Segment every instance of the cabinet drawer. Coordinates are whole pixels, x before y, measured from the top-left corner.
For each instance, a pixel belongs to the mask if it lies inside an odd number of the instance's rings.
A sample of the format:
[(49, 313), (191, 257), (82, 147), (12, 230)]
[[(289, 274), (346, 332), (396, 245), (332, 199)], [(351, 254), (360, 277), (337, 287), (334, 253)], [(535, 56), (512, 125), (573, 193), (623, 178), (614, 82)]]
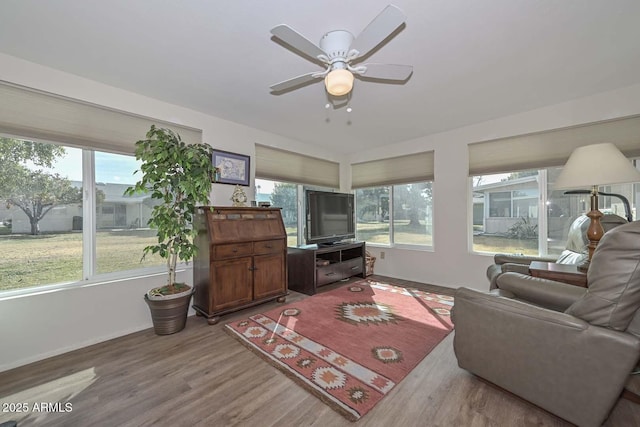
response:
[(316, 270), (316, 286), (320, 286), (338, 281), (342, 279), (343, 277), (340, 272), (339, 264), (333, 264), (323, 267), (318, 267)]
[(214, 245), (213, 252), (216, 259), (250, 255), (252, 254), (252, 243), (247, 243)]
[(363, 257), (357, 257), (359, 258), (354, 258), (343, 262), (339, 265), (343, 273), (344, 277), (349, 277), (353, 275), (361, 274), (363, 271)]
[(284, 240), (270, 240), (268, 241), (262, 241), (254, 242), (254, 254), (261, 254), (278, 253), (284, 250)]

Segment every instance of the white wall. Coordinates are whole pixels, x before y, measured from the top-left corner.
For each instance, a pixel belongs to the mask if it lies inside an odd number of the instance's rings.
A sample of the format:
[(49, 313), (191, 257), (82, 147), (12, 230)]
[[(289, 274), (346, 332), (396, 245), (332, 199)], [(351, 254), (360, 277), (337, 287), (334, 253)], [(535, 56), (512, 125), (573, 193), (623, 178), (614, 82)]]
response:
[[(485, 275), (486, 267), (492, 263), (492, 256), (469, 253), (472, 210), (470, 204), (468, 173), (468, 143), (553, 129), (627, 116), (640, 114), (640, 84), (629, 87), (482, 123), (389, 146), (352, 156), (351, 162), (358, 162), (428, 150), (435, 150), (435, 179), (433, 187), (434, 221), (434, 251), (416, 251), (393, 248), (368, 246), (368, 250), (376, 257), (375, 272), (384, 275), (451, 287), (465, 286), (483, 290), (489, 289)], [(385, 259), (380, 258), (380, 251), (385, 251)]]
[[(143, 296), (148, 289), (163, 284), (166, 279), (165, 273), (156, 275), (100, 284), (76, 286), (33, 294), (0, 299), (0, 372), (35, 361), (130, 333), (152, 327), (151, 317)], [(189, 281), (192, 276), (190, 268), (179, 273), (177, 277), (181, 281)]]
[[(468, 249), (468, 219), (467, 143), (640, 113), (640, 85), (592, 97), (418, 139), (353, 156), (352, 161), (362, 161), (426, 150), (435, 149), (434, 218), (434, 252), (428, 252), (385, 248), (385, 260), (379, 258), (379, 248), (369, 248), (377, 256), (376, 273), (452, 287), (467, 286), (486, 290), (485, 268), (491, 263), (491, 257), (469, 254)], [(142, 297), (146, 290), (163, 282), (163, 275), (141, 279), (134, 279), (89, 286), (69, 288), (43, 294), (0, 299), (0, 371), (152, 326), (150, 318)], [(202, 129), (204, 141), (217, 148), (254, 156), (254, 144), (259, 143), (340, 162), (342, 157), (319, 148), (156, 100), (0, 54), (0, 79), (114, 108)], [(215, 184), (211, 203), (215, 205), (229, 205), (233, 186)], [(341, 189), (348, 190), (350, 181), (348, 160), (341, 163)], [(187, 280), (192, 276), (189, 269), (180, 276)], [(253, 178), (256, 164), (251, 161)], [(247, 194), (254, 194), (253, 183)]]

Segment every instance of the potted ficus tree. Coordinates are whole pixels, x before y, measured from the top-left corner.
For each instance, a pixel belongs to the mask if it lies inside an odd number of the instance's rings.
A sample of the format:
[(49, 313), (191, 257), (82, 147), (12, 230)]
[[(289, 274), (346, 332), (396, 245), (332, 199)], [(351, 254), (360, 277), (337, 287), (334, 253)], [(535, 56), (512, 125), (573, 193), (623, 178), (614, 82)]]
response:
[(193, 242), (196, 233), (191, 224), (197, 206), (208, 204), (214, 173), (212, 161), (212, 147), (204, 143), (188, 144), (181, 140), (180, 136), (169, 129), (159, 128), (152, 125), (145, 139), (136, 142), (135, 157), (142, 162), (140, 169), (135, 173), (142, 173), (138, 182), (125, 190), (125, 195), (133, 195), (137, 193), (147, 193), (158, 203), (153, 206), (148, 225), (157, 230), (158, 243), (144, 248), (142, 258), (151, 253), (166, 259), (167, 271), (167, 279), (164, 285), (152, 289), (145, 294), (145, 300), (150, 308), (155, 332), (160, 335), (172, 334), (184, 328), (190, 301), (194, 290), (191, 285), (176, 282), (176, 267), (178, 260), (188, 262), (193, 258), (197, 249)]

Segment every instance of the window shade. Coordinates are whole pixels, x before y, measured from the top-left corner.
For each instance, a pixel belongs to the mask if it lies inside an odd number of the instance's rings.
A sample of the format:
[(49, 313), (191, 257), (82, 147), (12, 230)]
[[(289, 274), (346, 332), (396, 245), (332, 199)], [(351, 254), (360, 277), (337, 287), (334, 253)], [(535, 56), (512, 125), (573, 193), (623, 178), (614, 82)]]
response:
[(555, 130), (500, 139), (491, 141), (469, 144), (469, 176), (532, 169), (537, 169), (564, 165), (575, 148), (582, 146), (605, 142), (612, 142), (628, 157), (640, 156), (640, 116), (626, 118), (600, 122)]
[(351, 165), (352, 175), (352, 189), (367, 187), (429, 181), (434, 180), (434, 151), (418, 153), (408, 155), (354, 164)]
[(256, 177), (267, 179), (303, 184), (323, 186), (333, 188), (340, 188), (339, 164), (338, 163), (283, 150), (256, 144)]
[(196, 129), (132, 114), (101, 106), (0, 81), (0, 132), (23, 138), (41, 139), (73, 146), (84, 147), (126, 154), (133, 154), (136, 140), (144, 139), (152, 124), (170, 129), (179, 134), (186, 143), (202, 142), (202, 131)]

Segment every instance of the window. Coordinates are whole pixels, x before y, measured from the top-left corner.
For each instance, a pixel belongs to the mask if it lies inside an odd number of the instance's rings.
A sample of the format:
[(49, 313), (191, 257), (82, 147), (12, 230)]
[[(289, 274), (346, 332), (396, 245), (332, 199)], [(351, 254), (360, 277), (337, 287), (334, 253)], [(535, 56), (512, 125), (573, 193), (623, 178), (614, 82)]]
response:
[(82, 223), (83, 201), (82, 196), (83, 184), (82, 168), (77, 168), (82, 161), (82, 150), (50, 144), (40, 144), (9, 138), (0, 138), (0, 153), (3, 161), (0, 172), (0, 251), (3, 255), (0, 259), (0, 291), (32, 287), (47, 284), (82, 280), (83, 274), (83, 244)]
[(287, 235), (287, 242), (288, 246), (297, 246), (299, 241), (298, 234), (298, 220), (299, 216), (298, 211), (298, 189), (299, 185), (295, 184), (261, 179), (256, 179), (255, 183), (256, 193), (256, 202), (268, 202), (274, 207), (282, 208), (281, 213)]
[(355, 193), (356, 205), (356, 237), (369, 243), (418, 245), (423, 246), (432, 246), (432, 183), (428, 182), (416, 183), (356, 189)]
[(394, 243), (399, 244), (407, 244), (432, 246), (432, 207), (431, 203), (432, 195), (430, 182), (426, 182), (393, 186), (393, 231)]
[(356, 237), (369, 243), (414, 245), (419, 246), (432, 246), (432, 182), (434, 178), (434, 150), (351, 164), (352, 188), (356, 189), (355, 195), (356, 211)]
[(139, 168), (139, 164), (134, 157), (130, 156), (99, 152), (95, 152), (95, 194), (97, 210), (96, 222), (96, 273), (100, 274), (137, 269), (139, 268), (164, 265), (165, 261), (157, 255), (149, 253), (141, 260), (144, 247), (157, 243), (156, 231), (147, 226), (153, 206), (158, 202), (150, 198), (149, 194), (140, 194), (133, 196), (123, 196), (125, 189), (130, 186), (135, 184), (137, 177), (133, 172)]
[[(0, 291), (82, 280), (94, 280), (98, 273), (119, 271), (141, 267), (138, 256), (127, 252), (125, 248), (141, 247), (150, 234), (143, 224), (145, 201), (136, 214), (130, 210), (138, 201), (118, 195), (119, 186), (129, 182), (133, 168), (132, 157), (102, 153), (96, 150), (125, 153), (133, 153), (132, 142), (145, 135), (152, 124), (174, 130), (187, 142), (201, 142), (202, 130), (110, 108), (5, 82), (0, 82), (0, 117), (0, 134), (21, 135), (24, 139), (0, 138), (0, 249), (5, 253), (12, 252), (13, 258), (6, 256), (0, 261), (0, 272), (6, 278), (0, 286)], [(56, 141), (52, 143), (35, 143), (30, 140)], [(155, 260), (149, 259), (142, 266), (156, 264)], [(129, 239), (123, 237), (130, 232)]]
[[(569, 227), (578, 216), (583, 215), (590, 209), (590, 194), (565, 195), (563, 191), (554, 190), (554, 183), (563, 168), (556, 167), (544, 169), (519, 171), (510, 173), (472, 176), (471, 181), (473, 204), (473, 231), (472, 244), (474, 252), (507, 253), (519, 253), (529, 255), (543, 255), (558, 256), (565, 249)], [(620, 184), (600, 188), (599, 191), (624, 195), (632, 205), (631, 213), (635, 219), (638, 184)], [(618, 197), (599, 196), (599, 208), (604, 213), (611, 213), (627, 218), (623, 201)]]
[(133, 157), (93, 151), (53, 144), (0, 137), (0, 153), (4, 159), (0, 174), (0, 250), (4, 255), (0, 259), (1, 291), (11, 290), (92, 279), (100, 274), (120, 272), (162, 265), (163, 261), (158, 256), (148, 255), (141, 264), (142, 248), (157, 241), (156, 233), (146, 225), (153, 205), (147, 195), (132, 197), (122, 195), (125, 188), (137, 181), (133, 173), (138, 167)]
[(369, 188), (357, 189), (355, 193), (356, 215), (356, 235), (357, 239), (372, 243), (390, 244), (390, 229), (389, 225), (390, 213), (390, 187), (375, 187)]

